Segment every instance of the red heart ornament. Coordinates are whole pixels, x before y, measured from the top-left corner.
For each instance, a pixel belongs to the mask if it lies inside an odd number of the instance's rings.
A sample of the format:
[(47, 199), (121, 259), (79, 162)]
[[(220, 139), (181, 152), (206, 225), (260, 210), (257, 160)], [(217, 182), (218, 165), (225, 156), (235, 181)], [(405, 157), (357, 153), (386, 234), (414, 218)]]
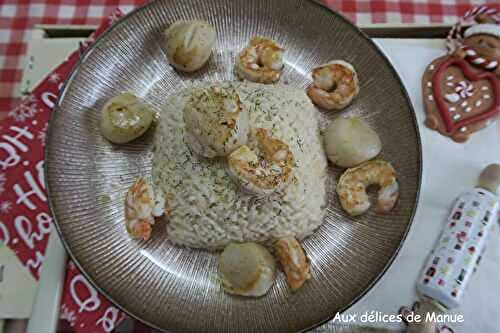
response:
[[(452, 134), (462, 127), (493, 117), (498, 113), (500, 102), (500, 85), (495, 74), (486, 71), (478, 73), (473, 72), (469, 64), (464, 59), (453, 57), (451, 57), (439, 65), (432, 77), (432, 88), (434, 97), (438, 110), (446, 128), (447, 133)], [(442, 93), (440, 85), (441, 79), (444, 73), (447, 68), (454, 65), (459, 67), (462, 71), (466, 79), (470, 81), (478, 81), (484, 79), (488, 80), (491, 84), (494, 92), (493, 103), (489, 110), (479, 114), (454, 122), (447, 111), (447, 106)]]

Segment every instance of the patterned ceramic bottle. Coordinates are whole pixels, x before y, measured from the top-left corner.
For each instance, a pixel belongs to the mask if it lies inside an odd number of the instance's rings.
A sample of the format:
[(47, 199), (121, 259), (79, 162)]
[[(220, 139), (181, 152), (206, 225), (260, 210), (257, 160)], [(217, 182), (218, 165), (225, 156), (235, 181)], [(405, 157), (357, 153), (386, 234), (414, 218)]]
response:
[(434, 301), (448, 309), (452, 309), (458, 307), (471, 277), (480, 261), (487, 242), (489, 234), (496, 220), (500, 207), (499, 197), (500, 191), (500, 165), (493, 164), (485, 168), (481, 173), (477, 187), (464, 192), (457, 199), (440, 237), (427, 262), (417, 283), (417, 289), (421, 296)]

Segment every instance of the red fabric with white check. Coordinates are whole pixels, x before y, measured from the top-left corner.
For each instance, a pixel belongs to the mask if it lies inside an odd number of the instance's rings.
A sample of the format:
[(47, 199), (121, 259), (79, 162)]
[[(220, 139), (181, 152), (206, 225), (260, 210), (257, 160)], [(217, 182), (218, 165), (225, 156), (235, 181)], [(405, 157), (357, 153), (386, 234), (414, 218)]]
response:
[(27, 48), (27, 44), (30, 39), (30, 30), (36, 24), (50, 24), (97, 25), (118, 7), (124, 12), (128, 12), (135, 7), (144, 4), (146, 0), (0, 0), (0, 113), (7, 112), (18, 102), (20, 98), (15, 98), (26, 62), (25, 55)]
[[(63, 24), (96, 25), (117, 7), (126, 12), (139, 5), (143, 4), (147, 0), (0, 0), (0, 120), (5, 112), (9, 111), (19, 99), (15, 97), (19, 89), (23, 69), (26, 64), (24, 56), (30, 36), (30, 30), (36, 24)], [(321, 0), (329, 7), (338, 11), (357, 24), (378, 23), (455, 23), (457, 18), (473, 6), (485, 4), (500, 10), (499, 0)]]

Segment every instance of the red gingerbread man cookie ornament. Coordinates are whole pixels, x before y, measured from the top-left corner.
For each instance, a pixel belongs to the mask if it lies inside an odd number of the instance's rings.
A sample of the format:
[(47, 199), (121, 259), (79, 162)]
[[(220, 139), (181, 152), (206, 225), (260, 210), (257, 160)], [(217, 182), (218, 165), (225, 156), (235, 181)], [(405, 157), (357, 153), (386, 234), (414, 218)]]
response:
[[(457, 142), (465, 142), (471, 134), (487, 126), (494, 121), (500, 110), (500, 15), (493, 9), (482, 6), (471, 10), (453, 27), (448, 37), (448, 54), (435, 60), (426, 68), (422, 80), (422, 91), (426, 115), (426, 126), (433, 129)], [(476, 23), (465, 30), (462, 36), (462, 26), (468, 19), (474, 19)]]

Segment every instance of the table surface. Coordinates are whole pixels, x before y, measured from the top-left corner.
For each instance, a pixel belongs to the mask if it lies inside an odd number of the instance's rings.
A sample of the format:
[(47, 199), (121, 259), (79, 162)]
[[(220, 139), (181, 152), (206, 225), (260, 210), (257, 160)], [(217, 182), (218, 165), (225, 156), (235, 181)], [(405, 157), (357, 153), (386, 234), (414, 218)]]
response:
[[(445, 221), (454, 198), (468, 188), (473, 186), (481, 168), (490, 163), (500, 163), (500, 146), (493, 144), (500, 141), (500, 130), (493, 126), (474, 135), (467, 143), (458, 144), (424, 127), (424, 114), (420, 89), (420, 77), (429, 62), (444, 53), (444, 41), (437, 39), (374, 39), (391, 60), (402, 79), (407, 89), (415, 109), (423, 145), (423, 169), (422, 190), (418, 207), (414, 222), (402, 249), (392, 265), (378, 283), (357, 303), (346, 312), (360, 315), (366, 312), (377, 311), (386, 314), (396, 314), (401, 305), (410, 305), (416, 300), (415, 281)], [(478, 271), (472, 279), (462, 307), (456, 311), (465, 316), (465, 323), (452, 325), (458, 332), (471, 333), (500, 332), (500, 319), (497, 315), (497, 307), (500, 302), (500, 242), (498, 229), (495, 229), (488, 250)], [(327, 332), (330, 325), (326, 325), (315, 331)], [(401, 329), (400, 325), (394, 324), (389, 326)], [(373, 324), (388, 327), (384, 323)], [(51, 293), (42, 286), (46, 293)], [(134, 326), (129, 322), (128, 328)]]
[[(1, 0), (0, 5), (0, 120), (18, 102), (22, 92), (19, 84), (22, 76), (22, 72), (29, 60), (25, 58), (27, 43), (30, 39), (31, 30), (35, 24), (63, 24), (96, 25), (117, 7), (127, 12), (133, 8), (146, 2), (145, 0), (95, 0), (91, 1), (65, 0)], [(500, 11), (500, 4), (498, 0), (318, 0), (344, 15), (353, 22), (357, 24), (386, 23), (390, 24), (409, 23), (427, 24), (432, 23), (455, 23), (460, 16), (473, 6), (480, 5), (487, 5)]]
[[(366, 296), (346, 312), (349, 313), (362, 313), (374, 310), (389, 314), (396, 313), (401, 305), (410, 305), (416, 300), (415, 283), (419, 274), (445, 223), (454, 200), (461, 192), (473, 187), (482, 168), (491, 163), (500, 163), (500, 122), (477, 133), (466, 143), (459, 144), (423, 126), (425, 118), (420, 86), (422, 73), (427, 65), (435, 58), (444, 53), (444, 40), (379, 39), (374, 41), (382, 47), (399, 73), (411, 98), (416, 114), (419, 126), (423, 150), (423, 174), (420, 198), (414, 221), (407, 238), (399, 254), (384, 276)], [(470, 285), (464, 297), (464, 303), (456, 312), (464, 315), (464, 323), (451, 325), (457, 332), (470, 333), (500, 332), (500, 318), (497, 313), (500, 301), (500, 235), (496, 225), (481, 265), (471, 280)]]

